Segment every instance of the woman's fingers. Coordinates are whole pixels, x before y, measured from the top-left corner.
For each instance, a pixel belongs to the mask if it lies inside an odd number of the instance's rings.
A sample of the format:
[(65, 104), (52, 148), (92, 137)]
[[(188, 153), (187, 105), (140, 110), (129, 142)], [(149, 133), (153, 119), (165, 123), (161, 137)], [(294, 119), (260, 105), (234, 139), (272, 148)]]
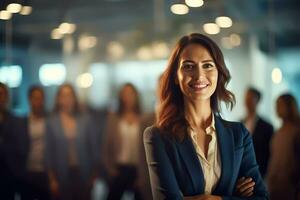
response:
[(245, 197), (251, 197), (249, 196), (253, 195), (253, 193), (254, 187), (251, 187), (249, 188), (240, 194)]
[(246, 184), (242, 185), (243, 186), (239, 189), (240, 193), (242, 193), (252, 188), (253, 191), (255, 183), (256, 182), (251, 181), (253, 182), (244, 183)]
[(236, 185), (237, 190), (240, 190), (243, 186), (248, 184), (249, 183), (253, 182), (252, 179), (253, 178), (247, 178), (247, 179), (243, 177), (239, 179), (237, 183), (237, 187)]
[(253, 195), (253, 194), (255, 183), (252, 178), (248, 178), (242, 177), (237, 181), (236, 189), (239, 195), (243, 197), (249, 197)]
[(245, 177), (240, 177), (242, 178), (238, 179), (237, 184), (237, 186), (241, 184), (245, 179)]

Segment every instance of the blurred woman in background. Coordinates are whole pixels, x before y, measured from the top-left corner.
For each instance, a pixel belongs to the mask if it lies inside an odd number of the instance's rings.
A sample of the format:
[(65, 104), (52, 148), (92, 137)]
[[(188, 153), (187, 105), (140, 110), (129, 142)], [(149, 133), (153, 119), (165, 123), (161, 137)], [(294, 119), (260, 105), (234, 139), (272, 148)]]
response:
[(276, 108), (278, 117), (282, 120), (282, 125), (274, 135), (272, 140), (271, 147), (271, 156), (270, 165), (268, 169), (268, 177), (267, 175), (268, 187), (270, 194), (271, 200), (280, 200), (284, 199), (295, 200), (296, 196), (297, 184), (299, 184), (299, 172), (297, 168), (299, 167), (299, 157), (296, 153), (299, 149), (300, 122), (300, 118), (296, 100), (291, 94), (284, 94), (279, 96), (276, 102)]
[(103, 153), (104, 164), (108, 174), (109, 193), (107, 199), (110, 200), (116, 200), (120, 199), (126, 190), (132, 190), (135, 195), (135, 199), (140, 199), (140, 193), (137, 187), (137, 167), (139, 158), (140, 148), (139, 142), (141, 132), (140, 128), (141, 116), (141, 111), (138, 92), (133, 84), (127, 83), (121, 88), (119, 95), (119, 106), (116, 113), (112, 113), (108, 116)]
[(91, 121), (88, 116), (80, 112), (77, 97), (71, 84), (63, 84), (58, 89), (55, 101), (54, 113), (49, 118), (47, 122), (46, 145), (46, 156), (49, 173), (50, 186), (53, 196), (58, 199), (69, 200), (86, 200), (90, 199), (90, 192), (92, 179), (93, 153), (92, 147), (94, 146), (96, 141), (92, 129)]

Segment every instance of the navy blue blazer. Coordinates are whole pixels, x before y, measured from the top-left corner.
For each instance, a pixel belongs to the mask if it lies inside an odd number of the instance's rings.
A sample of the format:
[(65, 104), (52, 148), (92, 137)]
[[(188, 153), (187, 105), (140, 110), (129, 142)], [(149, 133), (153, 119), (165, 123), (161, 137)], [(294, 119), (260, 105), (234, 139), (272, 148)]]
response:
[[(201, 166), (191, 139), (190, 137), (185, 137), (184, 141), (179, 141), (166, 133), (161, 133), (157, 127), (152, 126), (147, 128), (144, 133), (144, 143), (149, 171), (153, 197), (156, 200), (168, 199), (173, 200), (183, 199), (183, 197), (204, 194), (204, 178)], [(260, 174), (256, 160), (251, 137), (247, 130), (242, 123), (236, 122), (229, 122), (224, 120), (219, 117), (215, 116), (215, 125), (217, 134), (217, 138), (221, 156), (221, 176), (217, 185), (212, 194), (222, 196), (223, 200), (240, 200), (245, 199), (260, 200), (264, 200), (268, 199), (268, 194)], [(240, 197), (235, 194), (235, 186), (238, 179), (243, 176), (252, 178), (255, 182), (254, 193), (251, 198), (246, 198)]]

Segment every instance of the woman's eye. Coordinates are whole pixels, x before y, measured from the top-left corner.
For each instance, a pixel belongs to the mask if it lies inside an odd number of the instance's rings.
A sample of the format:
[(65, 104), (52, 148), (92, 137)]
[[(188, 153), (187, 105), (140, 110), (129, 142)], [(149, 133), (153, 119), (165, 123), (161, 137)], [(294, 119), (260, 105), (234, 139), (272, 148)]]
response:
[(207, 63), (203, 65), (204, 70), (205, 69), (209, 68), (214, 67), (214, 65), (210, 63)]
[(195, 65), (189, 64), (184, 64), (182, 68), (185, 70), (192, 70), (194, 66)]

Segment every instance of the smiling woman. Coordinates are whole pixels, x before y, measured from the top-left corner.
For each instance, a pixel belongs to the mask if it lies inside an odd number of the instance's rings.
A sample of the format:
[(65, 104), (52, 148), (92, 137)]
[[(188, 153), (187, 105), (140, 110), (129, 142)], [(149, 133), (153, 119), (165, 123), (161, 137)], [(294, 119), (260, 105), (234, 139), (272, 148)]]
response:
[(268, 195), (260, 174), (254, 153), (251, 137), (245, 127), (240, 123), (226, 121), (220, 117), (220, 104), (223, 100), (231, 109), (235, 102), (234, 95), (225, 88), (230, 79), (230, 74), (226, 67), (222, 53), (217, 45), (209, 38), (196, 32), (180, 39), (171, 56), (167, 67), (161, 79), (160, 86), (160, 103), (156, 124), (146, 129), (144, 133), (144, 143), (150, 176), (152, 191), (154, 199), (193, 199), (197, 200), (244, 199), (251, 197), (251, 199), (268, 199)]

